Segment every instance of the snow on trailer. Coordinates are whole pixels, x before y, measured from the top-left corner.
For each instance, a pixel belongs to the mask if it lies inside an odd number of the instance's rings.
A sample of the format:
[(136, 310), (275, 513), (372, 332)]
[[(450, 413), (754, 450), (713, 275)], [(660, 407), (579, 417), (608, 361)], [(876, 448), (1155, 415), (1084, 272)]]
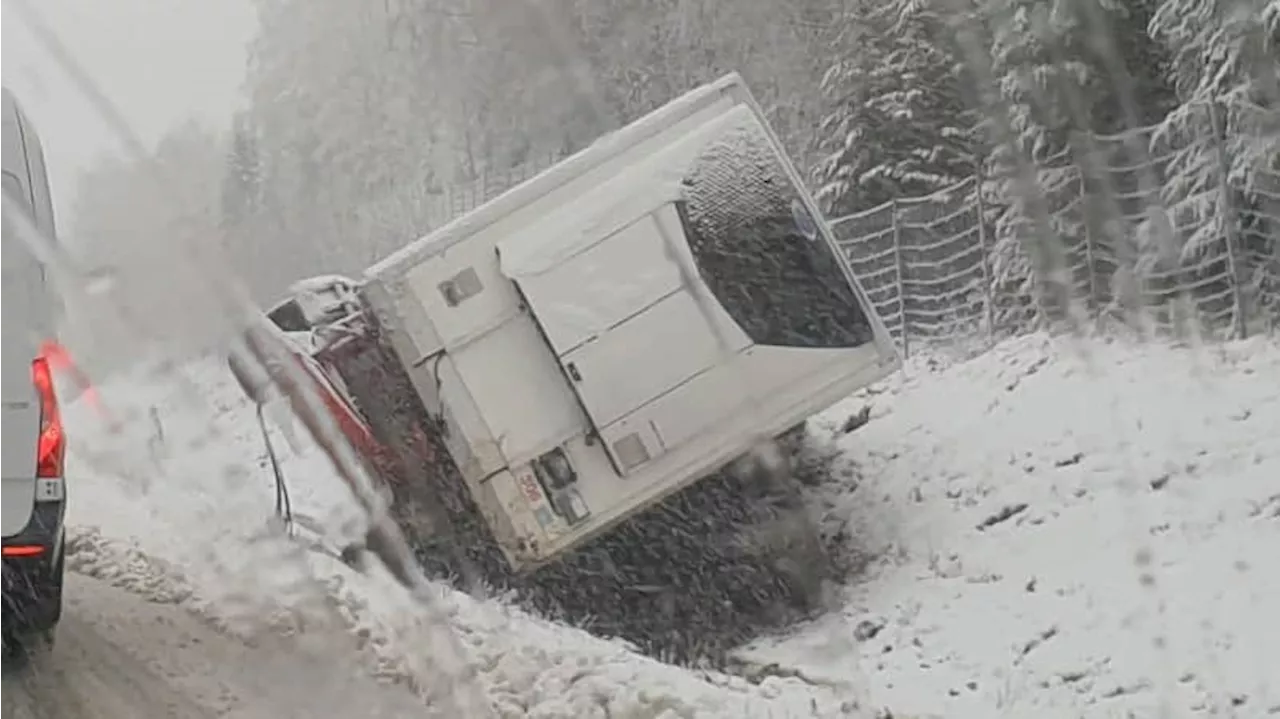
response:
[[(342, 351), (320, 350), (382, 439), (403, 454), (401, 465), (422, 468), (421, 476), (398, 482), (397, 516), (427, 566), (468, 580), (514, 588), (538, 608), (682, 656), (721, 651), (755, 632), (759, 619), (804, 614), (815, 609), (828, 565), (791, 473), (768, 465), (733, 473), (724, 469), (804, 424), (806, 418), (894, 371), (900, 360), (837, 247), (824, 219), (739, 76), (729, 75), (665, 106), (367, 269), (359, 292), (363, 309), (306, 317), (318, 335), (345, 326)], [(339, 298), (341, 283), (328, 279), (298, 287), (299, 309), (319, 295)]]

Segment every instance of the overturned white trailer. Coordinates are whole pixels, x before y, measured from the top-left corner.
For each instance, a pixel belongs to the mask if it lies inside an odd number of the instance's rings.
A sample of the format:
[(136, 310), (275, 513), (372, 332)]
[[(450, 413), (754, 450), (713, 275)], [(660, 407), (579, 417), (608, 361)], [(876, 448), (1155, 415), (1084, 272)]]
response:
[(471, 526), (498, 546), (509, 571), (519, 575), (564, 558), (667, 499), (721, 472), (729, 463), (802, 424), (806, 418), (893, 371), (900, 363), (887, 333), (863, 295), (812, 198), (740, 77), (732, 75), (690, 92), (368, 268), (360, 290), (363, 318), (343, 325), (374, 339), (379, 351), (358, 361), (360, 340), (338, 365), (355, 399), (392, 445), (425, 433), (447, 456), (451, 478), (412, 501), (429, 506), (440, 491), (453, 496), (429, 526)]

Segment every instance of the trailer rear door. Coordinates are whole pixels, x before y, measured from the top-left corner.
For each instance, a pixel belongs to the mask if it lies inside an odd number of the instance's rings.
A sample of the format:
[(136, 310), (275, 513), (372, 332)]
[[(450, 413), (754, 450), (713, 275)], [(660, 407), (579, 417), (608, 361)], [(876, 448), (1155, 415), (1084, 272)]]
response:
[[(647, 214), (543, 272), (516, 279), (569, 381), (598, 432), (608, 436), (607, 428), (750, 345), (745, 336), (736, 332), (728, 344), (700, 303), (657, 222), (656, 213)], [(649, 433), (659, 452), (673, 449), (664, 445), (656, 427)], [(611, 443), (607, 442), (616, 463), (625, 466), (616, 455)], [(717, 414), (717, 408), (703, 407), (709, 414)], [(627, 268), (626, 274), (619, 274), (617, 268)]]

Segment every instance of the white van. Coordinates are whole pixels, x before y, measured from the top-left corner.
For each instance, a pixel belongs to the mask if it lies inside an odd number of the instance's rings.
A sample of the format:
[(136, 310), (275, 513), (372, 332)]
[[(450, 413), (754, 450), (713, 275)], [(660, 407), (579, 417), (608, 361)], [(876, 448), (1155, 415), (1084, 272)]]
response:
[[(65, 497), (64, 464), (66, 443), (49, 358), (40, 355), (42, 344), (52, 339), (59, 305), (43, 267), (25, 243), (17, 227), (18, 218), (6, 211), (3, 217), (2, 295), (3, 411), (3, 490), (2, 503), (3, 549), (3, 631), (7, 648), (32, 634), (49, 638), (61, 615), (62, 600)], [(3, 192), (25, 211), (30, 222), (47, 238), (56, 238), (50, 193), (41, 146), (33, 127), (7, 88), (3, 90)]]

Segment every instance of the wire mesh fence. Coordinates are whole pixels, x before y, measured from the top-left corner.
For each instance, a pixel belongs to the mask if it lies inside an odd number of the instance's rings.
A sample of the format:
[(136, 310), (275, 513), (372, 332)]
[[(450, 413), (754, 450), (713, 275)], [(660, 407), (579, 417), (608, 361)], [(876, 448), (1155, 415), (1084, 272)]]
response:
[[(1038, 169), (1039, 188), (1047, 218), (1022, 218), (1013, 206), (1001, 202), (998, 182), (976, 175), (928, 196), (896, 199), (872, 209), (831, 220), (833, 228), (870, 301), (906, 354), (917, 344), (982, 335), (996, 336), (1029, 330), (1050, 320), (1041, 292), (1045, 284), (1058, 283), (1070, 300), (1070, 311), (1093, 320), (1140, 322), (1159, 331), (1241, 336), (1273, 327), (1280, 319), (1280, 112), (1248, 105), (1228, 107), (1207, 105), (1155, 126), (1110, 136), (1074, 137), (1071, 150)], [(1037, 242), (1052, 246), (1057, 263), (1051, 278), (1030, 269)]]

